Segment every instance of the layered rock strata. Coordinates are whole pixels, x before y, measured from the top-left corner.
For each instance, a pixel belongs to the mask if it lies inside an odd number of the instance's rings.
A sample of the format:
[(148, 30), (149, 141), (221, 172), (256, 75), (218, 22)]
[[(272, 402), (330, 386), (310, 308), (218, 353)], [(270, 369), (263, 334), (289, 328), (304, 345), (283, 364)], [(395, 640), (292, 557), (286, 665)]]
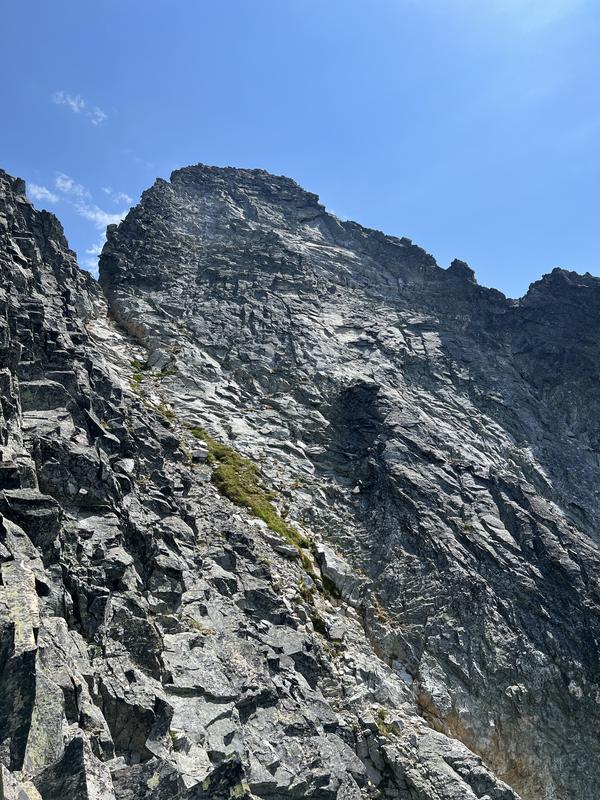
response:
[[(306, 384), (307, 401), (295, 400), (268, 336), (230, 344), (232, 314), (263, 330), (255, 311), (208, 299), (205, 334), (181, 310), (182, 295), (166, 285), (154, 298), (155, 279), (142, 280), (124, 302), (106, 276), (121, 274), (116, 231), (112, 235), (102, 273), (115, 311), (109, 310), (97, 282), (78, 268), (57, 219), (27, 202), (24, 183), (0, 171), (0, 796), (6, 800), (217, 800), (221, 798), (312, 798), (322, 800), (395, 797), (416, 800), (516, 800), (517, 795), (459, 740), (434, 729), (420, 712), (424, 689), (416, 691), (417, 668), (425, 659), (414, 643), (414, 620), (404, 622), (382, 588), (390, 559), (382, 559), (380, 577), (370, 565), (358, 508), (370, 497), (365, 471), (378, 470), (370, 454), (380, 433), (378, 390), (354, 375), (338, 405), (320, 406), (321, 380)], [(147, 265), (182, 268), (201, 241), (202, 215), (197, 213), (198, 231), (173, 235), (168, 221), (138, 207), (121, 232), (133, 231), (136, 214), (161, 227), (160, 239), (128, 244)], [(214, 479), (219, 469), (232, 463), (252, 477), (256, 497), (269, 511), (268, 524), (222, 495), (233, 493)], [(258, 257), (265, 276), (286, 262), (275, 246), (265, 263), (253, 248), (249, 205), (235, 224), (248, 233), (248, 270)], [(269, 443), (261, 474), (208, 434), (222, 435), (228, 424), (240, 450), (254, 457)], [(389, 507), (370, 531), (374, 552), (394, 551), (382, 518), (395, 516), (396, 490), (390, 486)], [(299, 416), (311, 410), (297, 431), (312, 429), (311, 456), (287, 434), (288, 408)], [(231, 274), (216, 252), (205, 260), (207, 273)], [(422, 574), (414, 577), (428, 593), (434, 568), (423, 558)], [(302, 524), (300, 509), (310, 507), (318, 481), (322, 482), (313, 517)], [(284, 483), (293, 472), (298, 483), (285, 502)], [(256, 309), (267, 308), (260, 287), (255, 289)], [(323, 385), (338, 386), (323, 365)], [(295, 188), (282, 208), (295, 210)], [(577, 578), (563, 579), (575, 598)], [(584, 664), (575, 678), (585, 693)], [(250, 424), (249, 392), (258, 411)], [(274, 394), (268, 387), (272, 380), (284, 381)], [(429, 601), (445, 614), (435, 593)], [(341, 551), (357, 531), (360, 539)], [(263, 234), (276, 246), (277, 233)], [(576, 648), (577, 624), (569, 640)], [(280, 478), (273, 474), (280, 453)], [(461, 635), (448, 624), (449, 638)]]
[(593, 800), (599, 793), (599, 553), (598, 504), (600, 429), (598, 404), (600, 280), (558, 269), (541, 279), (518, 301), (477, 285), (472, 269), (457, 260), (445, 271), (409, 239), (397, 239), (336, 218), (293, 181), (258, 171), (197, 166), (175, 171), (170, 181), (158, 180), (109, 238), (101, 259), (100, 278), (112, 317), (147, 350), (146, 367), (161, 374), (161, 398), (176, 418), (203, 429), (259, 464), (283, 515), (309, 533), (315, 548), (332, 548), (324, 569), (360, 618), (376, 654), (399, 678), (424, 719), (434, 728), (463, 742), (527, 800)]

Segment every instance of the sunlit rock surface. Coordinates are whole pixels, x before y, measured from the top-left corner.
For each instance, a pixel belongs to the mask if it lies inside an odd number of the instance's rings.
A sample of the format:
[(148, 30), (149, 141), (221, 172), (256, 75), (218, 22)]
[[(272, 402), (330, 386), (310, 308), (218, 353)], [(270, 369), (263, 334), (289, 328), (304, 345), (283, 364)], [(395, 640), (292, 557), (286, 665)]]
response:
[(600, 280), (558, 270), (538, 281), (520, 301), (477, 285), (472, 269), (459, 260), (443, 271), (419, 246), (335, 218), (293, 181), (263, 172), (196, 166), (174, 172), (170, 182), (158, 180), (110, 237), (101, 261), (101, 279), (113, 316), (148, 349), (148, 362), (166, 371), (163, 390), (178, 417), (203, 425), (260, 464), (290, 515), (349, 562), (350, 576), (342, 579), (341, 595), (358, 609), (380, 656), (404, 676), (420, 710), (433, 727), (463, 740), (526, 798), (590, 798), (598, 796), (598, 553)]
[[(23, 182), (0, 171), (0, 685), (0, 797), (6, 800), (145, 800), (245, 798), (455, 800), (586, 800), (597, 797), (597, 458), (598, 282), (560, 270), (538, 282), (520, 302), (477, 286), (472, 271), (460, 261), (444, 272), (418, 247), (334, 218), (292, 181), (261, 172), (192, 167), (154, 185), (109, 238), (101, 262), (101, 287), (78, 267), (56, 218), (29, 205)], [(233, 472), (259, 468), (271, 526), (222, 494), (236, 498), (221, 471), (231, 462)]]

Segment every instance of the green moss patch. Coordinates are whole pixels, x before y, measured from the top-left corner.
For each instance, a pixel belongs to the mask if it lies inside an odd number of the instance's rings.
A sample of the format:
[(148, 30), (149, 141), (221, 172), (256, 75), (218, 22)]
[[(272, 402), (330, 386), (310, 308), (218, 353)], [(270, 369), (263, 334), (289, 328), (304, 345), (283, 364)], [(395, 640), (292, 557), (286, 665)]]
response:
[(383, 708), (379, 708), (376, 713), (375, 717), (375, 721), (381, 735), (389, 738), (390, 736), (399, 734), (397, 726), (389, 721), (389, 715), (387, 710)]
[(172, 422), (175, 418), (175, 412), (168, 406), (164, 402), (160, 402), (157, 407), (157, 411), (160, 413), (163, 418), (170, 422)]
[[(203, 428), (191, 427), (190, 432), (194, 437), (204, 442), (208, 449), (208, 461), (213, 467), (212, 480), (222, 494), (236, 504), (249, 510), (252, 515), (263, 520), (270, 528), (290, 544), (300, 549), (307, 549), (311, 546), (307, 538), (280, 516), (272, 502), (275, 495), (263, 486), (259, 469), (254, 463), (231, 448), (210, 436)], [(310, 564), (310, 559), (307, 555), (306, 559)]]
[(134, 359), (131, 363), (131, 365), (133, 372), (130, 382), (133, 391), (140, 395), (141, 387), (144, 377), (145, 366), (143, 362), (138, 359)]

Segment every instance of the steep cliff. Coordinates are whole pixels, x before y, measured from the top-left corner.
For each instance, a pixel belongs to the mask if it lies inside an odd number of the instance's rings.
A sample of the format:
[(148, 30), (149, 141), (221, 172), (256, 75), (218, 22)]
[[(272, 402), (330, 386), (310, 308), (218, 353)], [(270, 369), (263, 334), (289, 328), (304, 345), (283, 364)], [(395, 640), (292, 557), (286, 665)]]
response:
[[(377, 522), (368, 536), (357, 510), (380, 469), (373, 459), (382, 419), (378, 387), (339, 361), (340, 377), (332, 375), (328, 349), (309, 358), (326, 358), (314, 383), (291, 384), (290, 365), (280, 371), (281, 387), (272, 392), (278, 337), (292, 348), (290, 329), (279, 328), (278, 310), (266, 325), (254, 314), (267, 312), (262, 289), (250, 280), (237, 299), (250, 292), (254, 307), (242, 309), (230, 295), (227, 274), (244, 283), (232, 258), (287, 287), (287, 250), (279, 250), (279, 233), (261, 230), (254, 239), (251, 202), (238, 214), (239, 235), (217, 243), (202, 270), (218, 293), (207, 292), (205, 321), (181, 316), (201, 295), (188, 273), (197, 254), (211, 243), (203, 231), (228, 222), (217, 206), (239, 180), (239, 202), (246, 196), (245, 181), (285, 188), (289, 199), (272, 197), (269, 208), (296, 215), (294, 184), (247, 173), (205, 173), (226, 182), (221, 190), (206, 184), (206, 213), (189, 209), (165, 183), (145, 195), (150, 208), (155, 195), (198, 227), (194, 234), (172, 226), (161, 210), (136, 209), (108, 246), (102, 273), (119, 321), (124, 322), (135, 340), (113, 324), (99, 285), (78, 268), (56, 218), (30, 206), (23, 182), (0, 171), (0, 797), (6, 800), (203, 800), (238, 797), (354, 800), (389, 796), (414, 800), (517, 800), (517, 795), (460, 742), (432, 729), (420, 714), (414, 680), (418, 663), (412, 622), (403, 623), (377, 579), (358, 572), (359, 561), (374, 574), (371, 554), (388, 546), (389, 528)], [(109, 275), (126, 287), (117, 236), (149, 267), (147, 276), (132, 271), (125, 301)], [(310, 458), (287, 432), (294, 417), (314, 451)], [(316, 492), (313, 526), (292, 520)], [(238, 433), (239, 452), (209, 435), (223, 433), (225, 424)], [(311, 286), (311, 270), (294, 257), (294, 279)], [(380, 513), (392, 523), (396, 501), (393, 488)], [(263, 472), (239, 453), (259, 456), (268, 445)], [(343, 557), (327, 542), (343, 544), (342, 531), (353, 545)], [(239, 336), (248, 324), (255, 332), (244, 348)], [(313, 331), (318, 349), (320, 330), (304, 319), (303, 330)], [(429, 593), (428, 562), (424, 559), (422, 587)], [(287, 496), (283, 488), (293, 472), (296, 488)], [(346, 342), (354, 329), (330, 341)], [(298, 341), (299, 355), (311, 344)], [(218, 255), (222, 243), (231, 256)]]
[[(598, 551), (600, 280), (555, 269), (518, 301), (477, 285), (471, 268), (456, 260), (447, 271), (413, 243), (338, 220), (291, 180), (256, 171), (198, 166), (175, 171), (169, 182), (159, 179), (119, 226), (111, 229), (100, 263), (100, 279), (113, 317), (145, 348), (148, 387), (160, 372), (160, 400), (175, 418), (224, 441), (259, 465), (281, 514), (308, 538), (324, 573), (356, 612), (379, 659), (402, 681), (404, 691), (432, 727), (464, 742), (526, 800), (591, 800), (599, 795), (600, 756)], [(220, 485), (235, 498), (235, 486)]]

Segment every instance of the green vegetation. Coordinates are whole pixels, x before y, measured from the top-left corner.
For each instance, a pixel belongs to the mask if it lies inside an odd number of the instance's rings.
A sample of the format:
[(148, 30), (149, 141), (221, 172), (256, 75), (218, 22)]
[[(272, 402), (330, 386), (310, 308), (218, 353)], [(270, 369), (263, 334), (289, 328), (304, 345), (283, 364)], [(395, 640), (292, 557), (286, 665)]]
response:
[(231, 788), (229, 794), (229, 798), (232, 800), (250, 794), (250, 788), (248, 783), (244, 780), (243, 780)]
[(310, 604), (314, 603), (314, 588), (308, 586), (302, 577), (298, 582), (297, 586), (299, 594), (305, 602)]
[(163, 418), (170, 422), (175, 419), (175, 412), (167, 405), (161, 401), (157, 407), (157, 411), (163, 416)]
[(130, 383), (133, 390), (138, 394), (140, 394), (143, 381), (146, 377), (146, 373), (150, 373), (155, 379), (159, 381), (169, 376), (176, 375), (178, 370), (174, 369), (166, 369), (159, 372), (155, 371), (151, 371), (149, 367), (140, 359), (133, 359), (131, 362), (131, 366), (133, 373), (130, 379)]
[(145, 366), (143, 362), (138, 359), (135, 359), (130, 363), (133, 370), (133, 374), (130, 380), (131, 387), (135, 393), (140, 394), (142, 384), (144, 377)]
[(328, 638), (327, 626), (325, 620), (315, 605), (315, 588), (308, 585), (302, 577), (297, 583), (298, 596), (310, 607), (309, 611), (309, 615), (315, 631), (324, 637)]
[(396, 724), (388, 722), (388, 711), (383, 708), (379, 708), (376, 713), (375, 720), (380, 733), (383, 736), (389, 737), (393, 735), (397, 735), (398, 731)]
[(184, 615), (184, 620), (188, 625), (191, 629), (199, 633), (203, 636), (213, 635), (215, 632), (213, 628), (205, 625), (201, 622), (194, 618), (189, 615)]
[(155, 789), (159, 786), (160, 780), (160, 775), (158, 772), (154, 772), (151, 777), (147, 781), (147, 786), (150, 790)]
[(392, 624), (392, 621), (387, 611), (383, 607), (375, 594), (371, 595), (371, 602), (374, 616), (381, 622), (389, 624)]
[(302, 562), (307, 571), (314, 572), (312, 562), (307, 552), (303, 552), (311, 546), (309, 540), (280, 516), (272, 502), (275, 495), (262, 485), (259, 469), (254, 463), (226, 445), (219, 442), (199, 427), (190, 427), (190, 432), (194, 437), (204, 442), (208, 449), (208, 461), (213, 467), (212, 479), (221, 493), (237, 505), (247, 508), (255, 516), (263, 520), (269, 528), (280, 535), (285, 541), (299, 549)]

